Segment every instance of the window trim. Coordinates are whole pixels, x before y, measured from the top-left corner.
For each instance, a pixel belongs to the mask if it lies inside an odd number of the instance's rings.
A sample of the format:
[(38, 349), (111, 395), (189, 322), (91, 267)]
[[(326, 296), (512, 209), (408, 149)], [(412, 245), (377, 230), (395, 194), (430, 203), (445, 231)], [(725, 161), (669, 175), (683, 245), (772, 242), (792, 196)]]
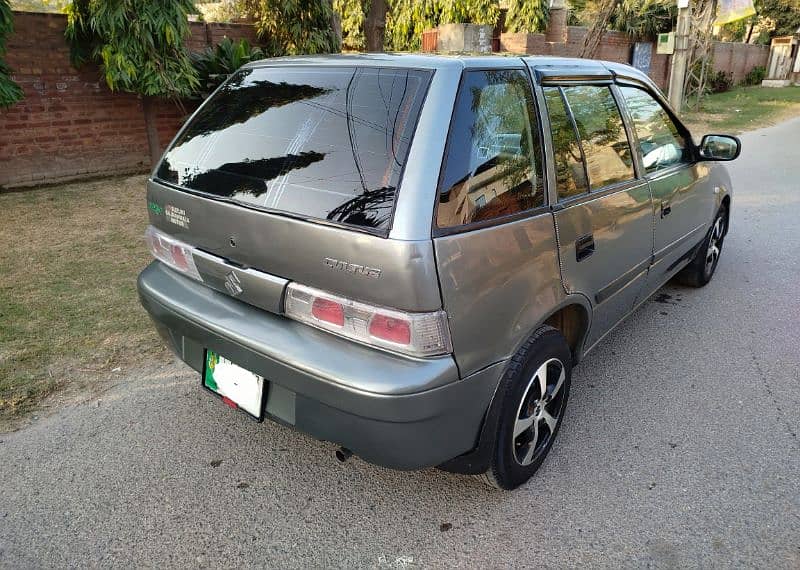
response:
[[(569, 197), (565, 200), (569, 201), (579, 196), (590, 196), (631, 183), (641, 180), (637, 168), (637, 161), (634, 155), (634, 150), (631, 145), (630, 135), (626, 121), (627, 116), (620, 106), (614, 94), (614, 85), (610, 83), (605, 85), (608, 89), (615, 104), (626, 132), (626, 137), (631, 153), (633, 172), (633, 178), (606, 184), (595, 189), (592, 188), (592, 182), (588, 172), (588, 166), (583, 148), (583, 140), (580, 136), (574, 117), (572, 110), (562, 86), (558, 87), (567, 106), (567, 110), (572, 120), (578, 142), (580, 146), (583, 159), (587, 182), (588, 192)], [(582, 83), (577, 83), (573, 85), (565, 85), (569, 87), (592, 86), (599, 86), (601, 85)], [(559, 199), (559, 203), (565, 201)]]
[[(465, 68), (461, 73), (453, 106), (451, 110), (450, 119), (444, 151), (439, 169), (431, 227), (431, 236), (435, 238), (479, 230), (536, 216), (550, 211), (549, 186), (547, 172), (547, 158), (540, 111), (530, 68), (523, 63), (519, 66), (501, 67), (475, 67)], [(438, 211), (440, 203), (440, 190), (445, 171), (445, 167), (449, 154), (451, 140), (450, 136), (458, 100), (467, 74), (473, 72), (486, 72), (489, 71), (519, 71), (526, 75), (533, 108), (531, 119), (536, 121), (537, 125), (536, 131), (539, 137), (539, 157), (542, 170), (543, 205), (489, 219), (453, 226), (438, 227)], [(534, 132), (532, 124), (530, 132)]]
[[(611, 87), (611, 91), (621, 115), (628, 139), (634, 168), (635, 179), (639, 180), (645, 178), (646, 173), (644, 168), (640, 151), (638, 135), (635, 129), (635, 125), (619, 85), (613, 84)], [(635, 143), (636, 149), (634, 147)]]
[[(586, 191), (571, 196), (567, 196), (562, 199), (559, 194), (558, 189), (558, 183), (556, 179), (556, 191), (557, 203), (575, 198), (576, 197), (591, 194), (591, 182), (589, 177), (586, 156), (579, 130), (578, 129), (571, 106), (565, 94), (563, 86), (559, 85), (555, 87), (558, 91), (560, 97), (577, 143), (579, 148), (583, 170), (586, 182)], [(553, 147), (553, 166), (555, 169), (555, 150)], [(548, 118), (549, 116), (549, 108), (548, 110)]]
[(614, 79), (614, 73), (604, 68), (588, 68), (587, 66), (575, 65), (568, 65), (566, 66), (545, 66), (536, 68), (535, 75), (540, 85), (545, 86), (555, 86), (581, 84), (606, 85), (613, 83)]
[[(691, 133), (660, 94), (656, 92), (647, 84), (634, 78), (617, 75), (615, 83), (615, 87), (628, 87), (637, 89), (642, 91), (648, 95), (661, 106), (678, 130), (679, 134), (685, 138), (690, 155), (688, 162), (681, 162), (674, 165), (670, 165), (658, 170), (648, 173), (645, 171), (643, 163), (641, 177), (649, 180), (655, 175), (674, 168), (692, 166), (698, 162), (698, 148), (695, 144)], [(641, 150), (639, 146), (638, 135), (635, 129), (635, 125), (629, 113), (627, 102), (620, 90), (620, 96), (630, 120), (631, 127), (636, 137), (637, 149), (637, 155), (641, 155)]]

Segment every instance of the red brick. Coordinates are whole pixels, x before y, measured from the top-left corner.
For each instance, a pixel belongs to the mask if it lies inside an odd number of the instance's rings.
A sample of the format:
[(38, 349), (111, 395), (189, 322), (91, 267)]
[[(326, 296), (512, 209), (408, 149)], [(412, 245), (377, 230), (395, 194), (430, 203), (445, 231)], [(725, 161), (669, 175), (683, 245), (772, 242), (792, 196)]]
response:
[[(0, 111), (0, 187), (72, 179), (100, 174), (126, 173), (149, 170), (149, 153), (141, 100), (136, 94), (110, 91), (96, 66), (88, 64), (79, 69), (72, 68), (69, 57), (69, 48), (63, 36), (66, 21), (64, 15), (14, 12), (15, 33), (8, 38), (6, 60), (13, 70), (13, 78), (23, 87), (25, 99), (10, 109)], [(226, 36), (232, 39), (245, 38), (256, 44), (256, 35), (253, 26), (242, 24), (229, 25), (190, 23), (191, 34), (186, 45), (192, 50), (206, 49), (208, 36), (216, 43)], [(168, 101), (158, 102), (156, 125), (162, 146), (166, 145), (181, 126), (186, 115), (196, 108), (197, 102), (186, 102), (184, 111)]]

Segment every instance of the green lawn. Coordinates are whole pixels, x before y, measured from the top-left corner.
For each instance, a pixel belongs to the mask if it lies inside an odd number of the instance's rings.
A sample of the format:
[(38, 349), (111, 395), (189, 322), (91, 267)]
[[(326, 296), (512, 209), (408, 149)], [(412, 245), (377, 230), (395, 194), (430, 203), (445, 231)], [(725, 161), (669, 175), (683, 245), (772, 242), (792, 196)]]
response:
[(800, 115), (800, 86), (782, 88), (740, 87), (724, 93), (712, 94), (705, 97), (699, 110), (685, 112), (681, 115), (691, 128), (695, 137), (710, 132), (735, 134), (769, 125), (794, 115)]
[(0, 193), (0, 210), (5, 215), (0, 230), (0, 344), (0, 427), (33, 408), (46, 396), (60, 389), (82, 390), (102, 379), (112, 377), (113, 368), (133, 366), (141, 359), (160, 353), (163, 349), (145, 313), (138, 304), (135, 283), (136, 274), (150, 261), (143, 236), (147, 221), (144, 175), (64, 185), (15, 193)]

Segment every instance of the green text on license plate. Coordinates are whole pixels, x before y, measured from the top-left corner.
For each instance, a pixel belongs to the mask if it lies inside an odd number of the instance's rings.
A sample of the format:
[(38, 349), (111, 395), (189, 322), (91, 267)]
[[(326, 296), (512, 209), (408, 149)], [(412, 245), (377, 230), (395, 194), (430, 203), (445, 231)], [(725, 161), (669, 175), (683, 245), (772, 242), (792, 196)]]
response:
[(204, 386), (215, 392), (257, 418), (261, 418), (264, 383), (264, 378), (239, 366), (222, 356), (207, 349), (203, 377)]

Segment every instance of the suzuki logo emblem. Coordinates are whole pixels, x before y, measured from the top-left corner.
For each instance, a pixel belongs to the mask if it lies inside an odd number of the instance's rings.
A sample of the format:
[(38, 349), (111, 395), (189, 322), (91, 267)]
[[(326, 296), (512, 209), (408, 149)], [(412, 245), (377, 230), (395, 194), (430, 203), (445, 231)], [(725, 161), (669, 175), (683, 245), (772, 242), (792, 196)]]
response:
[(225, 286), (230, 295), (235, 296), (240, 295), (243, 291), (240, 280), (238, 276), (234, 271), (230, 271), (226, 276), (225, 281)]

